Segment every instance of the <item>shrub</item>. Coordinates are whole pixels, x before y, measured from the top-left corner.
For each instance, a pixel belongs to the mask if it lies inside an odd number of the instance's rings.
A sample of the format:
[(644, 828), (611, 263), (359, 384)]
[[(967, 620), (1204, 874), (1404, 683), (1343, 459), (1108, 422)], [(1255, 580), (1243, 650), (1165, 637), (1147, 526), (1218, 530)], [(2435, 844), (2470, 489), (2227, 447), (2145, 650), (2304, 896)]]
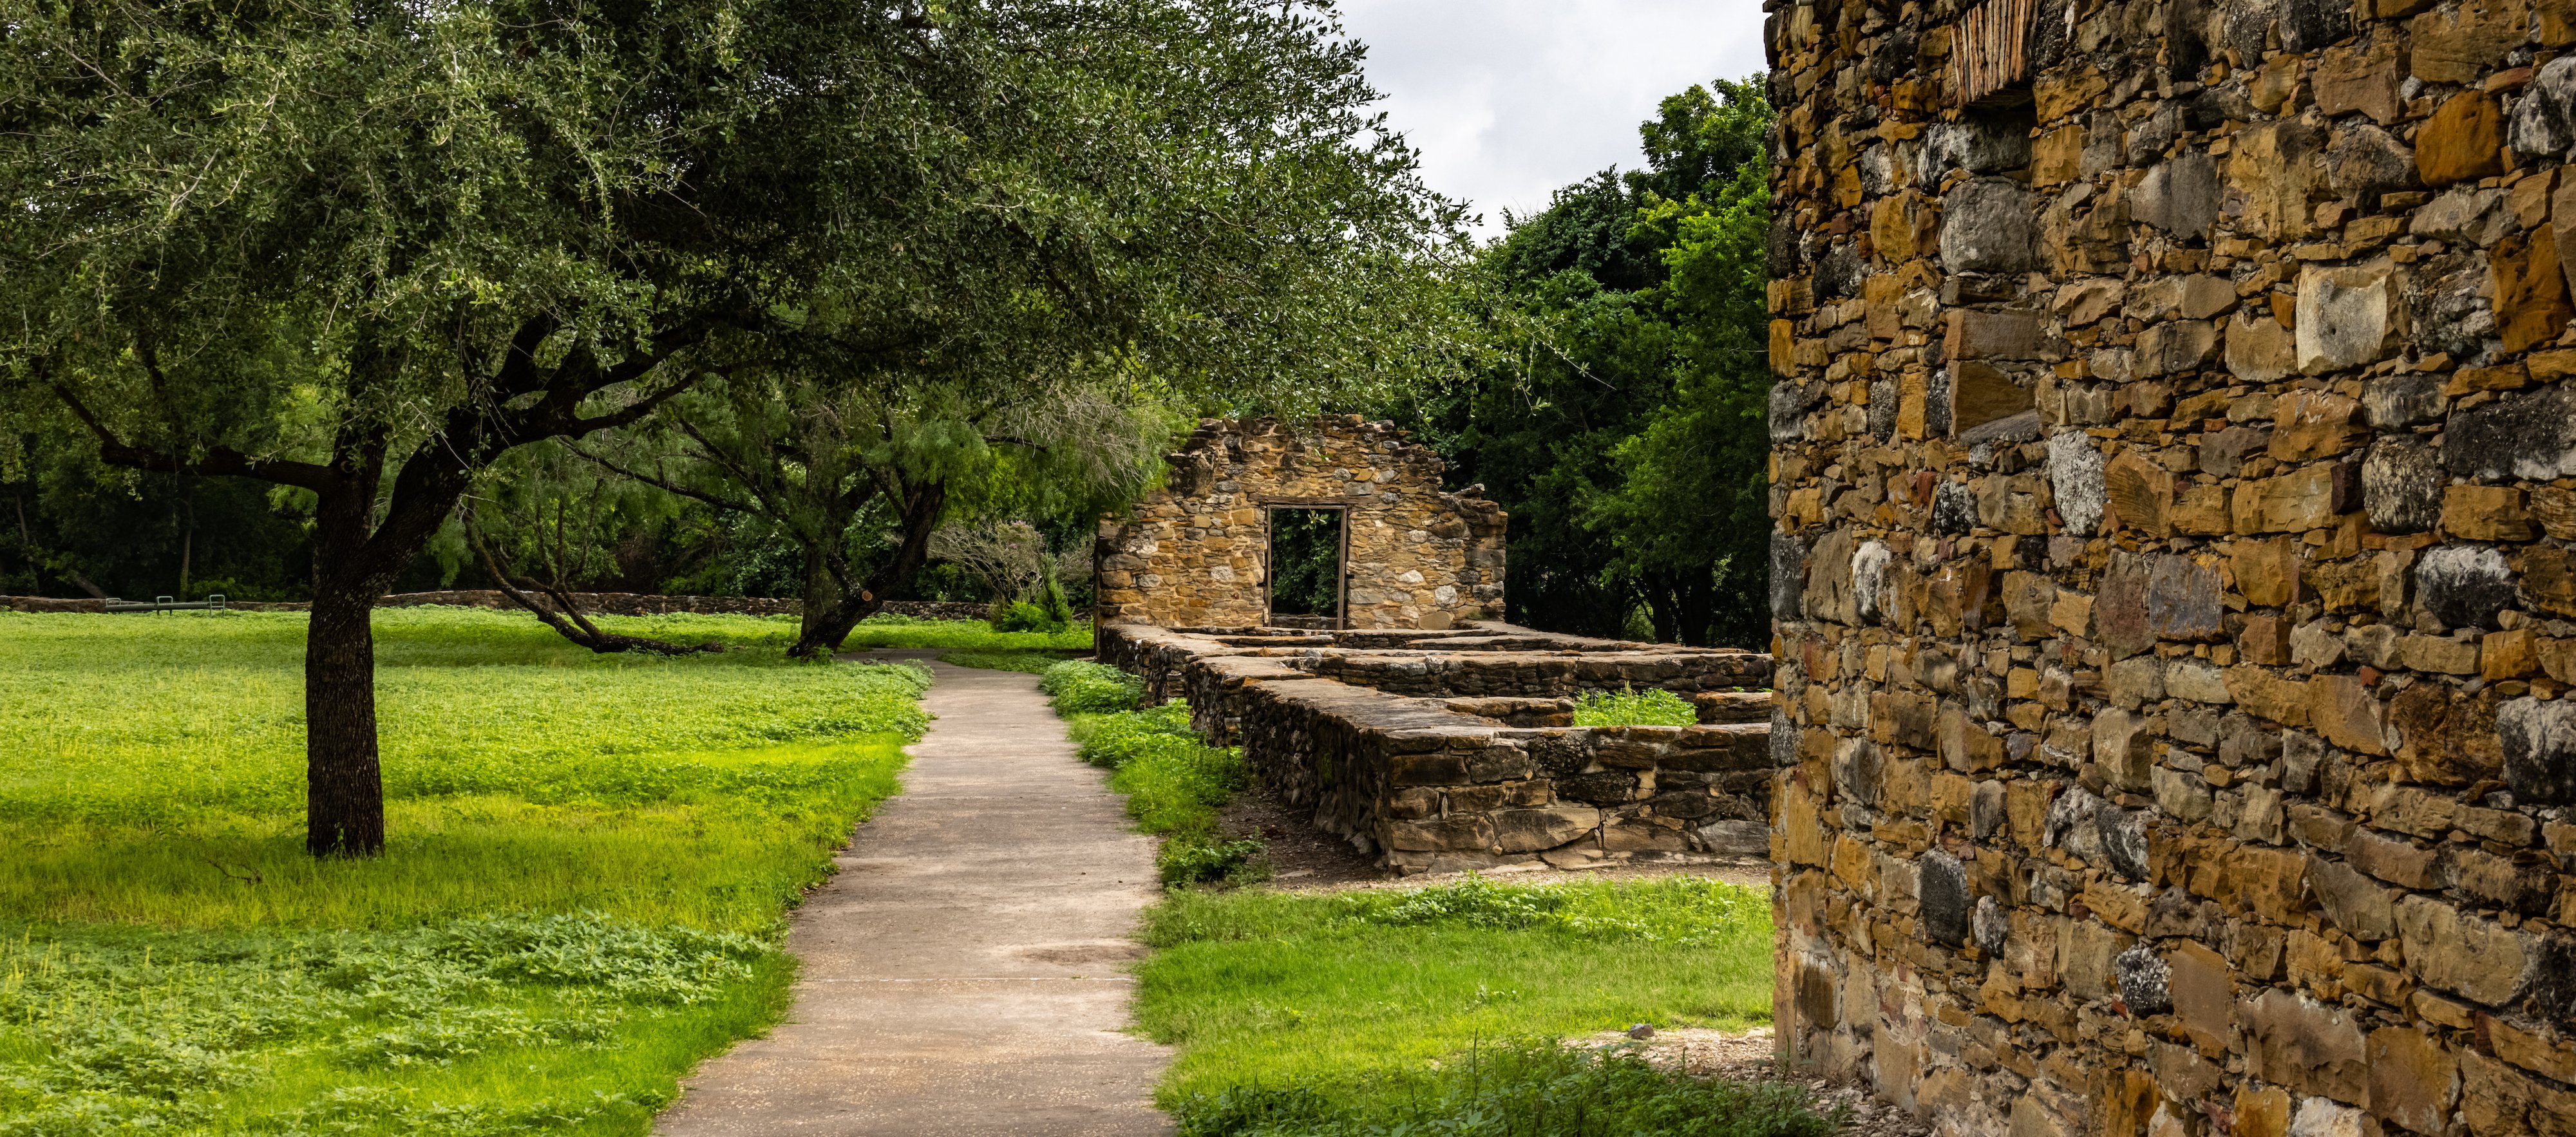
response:
[(1055, 618), (1041, 605), (1027, 601), (996, 602), (987, 620), (994, 630), (1002, 632), (1056, 632), (1064, 630), (1070, 621)]
[(1143, 694), (1143, 680), (1114, 667), (1085, 660), (1068, 660), (1049, 667), (1040, 673), (1039, 689), (1051, 697), (1054, 708), (1061, 715), (1120, 712), (1133, 710), (1140, 704)]
[(1580, 727), (1648, 725), (1668, 726), (1687, 726), (1697, 723), (1697, 710), (1692, 703), (1671, 692), (1653, 688), (1642, 691), (1624, 688), (1618, 692), (1588, 692), (1578, 696), (1573, 714), (1573, 725)]

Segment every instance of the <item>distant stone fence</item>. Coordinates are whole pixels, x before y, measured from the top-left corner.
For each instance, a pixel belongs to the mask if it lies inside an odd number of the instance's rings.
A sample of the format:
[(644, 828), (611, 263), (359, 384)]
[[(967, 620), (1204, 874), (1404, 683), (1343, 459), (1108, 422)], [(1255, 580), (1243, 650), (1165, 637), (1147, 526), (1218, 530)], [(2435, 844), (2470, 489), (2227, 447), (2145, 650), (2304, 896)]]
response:
[[(1448, 632), (1406, 632), (1398, 649), (1386, 632), (1314, 635), (1258, 629), (1166, 629), (1128, 625), (1100, 629), (1100, 658), (1143, 676), (1151, 703), (1186, 697), (1199, 730), (1218, 743), (1241, 745), (1256, 776), (1288, 805), (1312, 811), (1313, 824), (1402, 871), (1450, 871), (1540, 860), (1566, 868), (1631, 859), (1706, 860), (1767, 858), (1772, 778), (1771, 699), (1767, 685), (1771, 659), (1758, 653), (1671, 648), (1549, 635), (1488, 623)], [(1573, 694), (1654, 686), (1683, 693), (1698, 705), (1699, 726), (1573, 728)]]
[[(586, 614), (632, 616), (685, 613), (772, 616), (801, 616), (801, 600), (751, 597), (674, 596), (626, 593), (574, 593), (574, 599)], [(389, 595), (377, 601), (377, 608), (440, 605), (506, 609), (511, 604), (499, 590), (454, 590)], [(926, 601), (889, 601), (882, 607), (883, 612), (925, 619), (981, 620), (988, 607), (970, 603)], [(0, 598), (0, 609), (18, 612), (103, 612), (103, 602), (93, 598), (69, 599), (10, 596)], [(307, 611), (309, 602), (262, 602), (228, 601), (227, 608), (246, 611)]]

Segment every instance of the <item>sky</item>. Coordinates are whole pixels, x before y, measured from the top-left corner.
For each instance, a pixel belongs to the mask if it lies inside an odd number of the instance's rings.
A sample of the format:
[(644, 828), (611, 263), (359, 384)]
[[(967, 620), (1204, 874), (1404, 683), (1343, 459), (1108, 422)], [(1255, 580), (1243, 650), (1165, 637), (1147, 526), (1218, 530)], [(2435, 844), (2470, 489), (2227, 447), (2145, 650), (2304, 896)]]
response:
[(1664, 96), (1717, 77), (1739, 78), (1763, 72), (1760, 0), (1342, 0), (1344, 28), (1369, 45), (1367, 74), (1387, 97), (1381, 108), (1421, 154), (1424, 178), (1435, 191), (1466, 200), (1484, 217), (1480, 235), (1499, 235), (1505, 209), (1525, 215), (1544, 208), (1553, 189), (1614, 165), (1627, 170), (1644, 164), (1637, 129)]

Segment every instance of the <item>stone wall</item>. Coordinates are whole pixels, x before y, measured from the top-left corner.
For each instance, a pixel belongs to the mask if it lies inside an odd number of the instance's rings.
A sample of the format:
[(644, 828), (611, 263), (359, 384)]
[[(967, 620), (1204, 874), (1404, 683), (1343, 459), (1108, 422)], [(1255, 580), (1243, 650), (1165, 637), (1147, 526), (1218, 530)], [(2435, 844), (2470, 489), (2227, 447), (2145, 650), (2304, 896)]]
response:
[[(1105, 625), (1099, 633), (1100, 658), (1143, 675), (1151, 703), (1187, 698), (1196, 727), (1215, 742), (1242, 746), (1256, 777), (1285, 803), (1308, 810), (1314, 823), (1402, 872), (1447, 871), (1543, 860), (1566, 868), (1635, 859), (1689, 860), (1755, 858), (1766, 855), (1773, 769), (1769, 693), (1733, 687), (1767, 681), (1768, 657), (1580, 639), (1480, 623), (1445, 634), (1409, 634), (1414, 661), (1439, 665), (1404, 672), (1405, 656), (1371, 633), (1285, 634), (1263, 629), (1164, 629), (1138, 625)], [(1700, 726), (1572, 728), (1572, 691), (1609, 689), (1652, 676), (1693, 695)], [(1601, 665), (1577, 671), (1533, 666), (1565, 659)], [(1542, 657), (1527, 647), (1552, 642), (1561, 655)]]
[(1947, 1134), (2559, 1134), (2576, 1126), (2576, 699), (2576, 335), (2568, 331), (2576, 237), (2576, 7), (2563, 0), (1990, 0), (1984, 5), (1769, 0), (1776, 223), (1770, 239), (1775, 643), (1788, 770), (1776, 794), (1781, 1036), (1800, 1059), (1865, 1076)]
[(1441, 489), (1442, 459), (1390, 425), (1343, 416), (1319, 418), (1310, 432), (1296, 433), (1270, 420), (1203, 420), (1181, 450), (1166, 457), (1172, 468), (1165, 486), (1151, 492), (1126, 515), (1103, 520), (1097, 533), (1099, 622), (1183, 626), (1268, 624), (1269, 508), (1329, 508), (1345, 512), (1346, 627), (1440, 628), (1502, 612), (1506, 514), (1475, 487), (1452, 494)]

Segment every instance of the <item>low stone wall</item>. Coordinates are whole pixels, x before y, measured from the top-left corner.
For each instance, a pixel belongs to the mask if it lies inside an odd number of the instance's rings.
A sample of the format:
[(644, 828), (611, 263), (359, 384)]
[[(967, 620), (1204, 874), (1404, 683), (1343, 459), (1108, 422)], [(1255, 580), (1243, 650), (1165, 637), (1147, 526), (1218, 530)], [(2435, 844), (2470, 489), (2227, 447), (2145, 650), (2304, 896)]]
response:
[[(1773, 756), (1768, 693), (1725, 690), (1768, 675), (1767, 655), (1679, 650), (1559, 637), (1491, 624), (1414, 640), (1420, 651), (1410, 658), (1378, 647), (1354, 651), (1325, 636), (1253, 629), (1181, 630), (1119, 625), (1100, 629), (1100, 658), (1144, 677), (1150, 702), (1187, 698), (1195, 725), (1215, 742), (1242, 746), (1255, 775), (1286, 803), (1311, 811), (1314, 824), (1402, 871), (1450, 871), (1540, 860), (1566, 868), (1612, 860), (1761, 858), (1767, 856)], [(1703, 722), (1689, 727), (1571, 727), (1572, 693), (1624, 684), (1690, 691)], [(1518, 650), (1454, 650), (1477, 641), (1523, 646), (1549, 640), (1588, 648), (1572, 659)]]
[[(673, 596), (625, 593), (574, 593), (575, 600), (587, 614), (633, 616), (683, 613), (788, 616), (802, 615), (800, 599), (746, 597)], [(379, 608), (442, 605), (504, 609), (511, 604), (499, 590), (451, 590), (388, 595), (377, 602)], [(981, 620), (988, 607), (970, 603), (925, 601), (887, 601), (884, 612), (926, 619)], [(0, 609), (18, 612), (103, 612), (102, 602), (91, 598), (71, 599), (9, 596), (0, 598)], [(308, 602), (265, 602), (229, 601), (227, 608), (246, 611), (307, 611)]]

